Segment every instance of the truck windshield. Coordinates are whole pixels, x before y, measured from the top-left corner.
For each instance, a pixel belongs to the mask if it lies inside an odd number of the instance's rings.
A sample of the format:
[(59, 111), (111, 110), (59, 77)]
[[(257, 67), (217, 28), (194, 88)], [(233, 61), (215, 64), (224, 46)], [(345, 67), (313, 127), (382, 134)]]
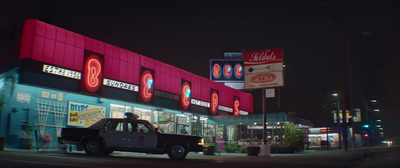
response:
[(87, 128), (91, 129), (101, 129), (104, 124), (109, 120), (106, 119), (102, 119), (92, 125)]

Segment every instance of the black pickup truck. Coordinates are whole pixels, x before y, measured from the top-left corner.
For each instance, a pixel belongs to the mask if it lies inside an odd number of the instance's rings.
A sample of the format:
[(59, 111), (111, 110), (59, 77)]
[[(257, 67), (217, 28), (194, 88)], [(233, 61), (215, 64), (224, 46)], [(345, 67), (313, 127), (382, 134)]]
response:
[(146, 120), (139, 120), (135, 118), (130, 117), (126, 118), (104, 118), (87, 128), (62, 128), (61, 137), (58, 139), (61, 144), (73, 144), (82, 146), (87, 154), (92, 155), (99, 155), (101, 154), (106, 155), (110, 154), (114, 151), (123, 151), (138, 152), (158, 154), (168, 154), (169, 157), (174, 160), (181, 160), (185, 158), (188, 152), (203, 152), (204, 138), (198, 136), (194, 136), (175, 134), (169, 134), (163, 133), (156, 128)]

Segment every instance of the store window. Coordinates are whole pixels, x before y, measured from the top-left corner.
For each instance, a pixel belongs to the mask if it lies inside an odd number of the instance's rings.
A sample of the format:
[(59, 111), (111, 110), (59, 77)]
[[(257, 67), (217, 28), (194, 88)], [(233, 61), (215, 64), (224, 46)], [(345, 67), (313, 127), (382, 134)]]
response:
[(139, 119), (144, 120), (151, 121), (151, 110), (149, 109), (140, 108), (134, 107), (133, 110), (134, 108), (134, 113), (138, 115), (139, 115)]
[(159, 129), (165, 133), (175, 133), (175, 121), (174, 123), (175, 114), (173, 113), (166, 112), (162, 111), (159, 111), (159, 122), (157, 126)]
[(177, 117), (177, 133), (180, 134), (191, 134), (191, 128), (190, 119), (190, 115), (188, 114), (178, 114), (176, 115)]
[(114, 104), (110, 104), (110, 114), (111, 112), (110, 117), (113, 118), (124, 118), (124, 115), (126, 111), (126, 106), (124, 105)]

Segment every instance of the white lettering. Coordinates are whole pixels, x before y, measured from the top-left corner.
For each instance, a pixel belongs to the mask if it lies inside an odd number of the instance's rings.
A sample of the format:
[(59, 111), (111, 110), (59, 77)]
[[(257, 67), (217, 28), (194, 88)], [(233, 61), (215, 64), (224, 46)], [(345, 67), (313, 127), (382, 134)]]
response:
[(265, 52), (256, 52), (251, 54), (251, 59), (248, 60), (251, 62), (255, 62), (270, 61), (275, 60), (276, 56), (272, 51), (270, 54), (268, 54), (269, 50), (265, 50)]
[(44, 64), (43, 67), (43, 72), (52, 74), (66, 77), (76, 79), (81, 79), (81, 73), (79, 72), (66, 69), (53, 66)]
[(103, 85), (113, 87), (122, 89), (131, 91), (138, 92), (139, 88), (138, 86), (132, 84), (116, 81), (109, 79), (104, 78), (103, 81)]

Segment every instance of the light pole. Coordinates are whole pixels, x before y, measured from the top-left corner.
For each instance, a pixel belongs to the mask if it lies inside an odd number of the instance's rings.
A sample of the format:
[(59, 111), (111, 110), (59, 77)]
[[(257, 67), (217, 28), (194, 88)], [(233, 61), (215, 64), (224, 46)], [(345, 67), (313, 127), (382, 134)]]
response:
[[(349, 74), (348, 73), (349, 79), (349, 93), (350, 91), (349, 98), (349, 115), (353, 116), (353, 111), (354, 107), (353, 100), (353, 96), (352, 79), (351, 63), (350, 58), (350, 52), (349, 41), (354, 37), (358, 35), (367, 35), (374, 34), (371, 32), (361, 32), (363, 33), (358, 33), (350, 37), (347, 36), (346, 38), (347, 50), (348, 68)], [(352, 141), (353, 151), (357, 150), (356, 149), (355, 144), (355, 124), (353, 119), (352, 126)], [(345, 133), (347, 134), (347, 127)], [(354, 119), (354, 118), (355, 117), (351, 118)]]

